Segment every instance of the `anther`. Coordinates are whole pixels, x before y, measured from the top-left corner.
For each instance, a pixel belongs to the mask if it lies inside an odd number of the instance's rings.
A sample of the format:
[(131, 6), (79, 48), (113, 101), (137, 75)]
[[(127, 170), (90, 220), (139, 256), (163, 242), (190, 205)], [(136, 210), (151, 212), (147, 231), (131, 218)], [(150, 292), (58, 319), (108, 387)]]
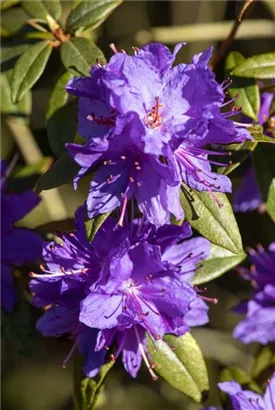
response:
[(126, 158), (126, 156), (122, 155), (120, 158), (123, 160), (127, 159)]

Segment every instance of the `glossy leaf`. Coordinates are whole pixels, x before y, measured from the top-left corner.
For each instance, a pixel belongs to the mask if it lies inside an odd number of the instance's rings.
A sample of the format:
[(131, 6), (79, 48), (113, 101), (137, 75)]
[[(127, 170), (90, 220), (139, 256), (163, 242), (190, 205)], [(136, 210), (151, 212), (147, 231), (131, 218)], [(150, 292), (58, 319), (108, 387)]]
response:
[(36, 82), (42, 74), (45, 68), (49, 58), (52, 50), (52, 46), (50, 42), (46, 41), (42, 41), (31, 46), (20, 56), (16, 63), (13, 71), (12, 82), (12, 99), (13, 103), (18, 102), (23, 96)]
[(1, 29), (4, 30), (4, 37), (7, 37), (13, 35), (23, 28), (25, 26), (28, 17), (22, 8), (17, 7), (5, 11), (2, 15), (1, 22)]
[(210, 240), (211, 242), (228, 250), (235, 254), (239, 254), (243, 252), (242, 246), (242, 242), (237, 223), (230, 203), (225, 194), (216, 192), (214, 194), (220, 205), (219, 206), (208, 192), (199, 192), (189, 188), (188, 186), (183, 183), (180, 198), (182, 206), (184, 210), (185, 216), (189, 223), (203, 236)]
[(103, 214), (96, 217), (90, 220), (85, 223), (86, 228), (86, 232), (87, 236), (89, 242), (91, 242), (95, 236), (97, 232), (101, 226), (105, 221), (111, 213), (112, 212), (108, 212), (108, 213)]
[(113, 366), (115, 362), (111, 361), (103, 365), (97, 377), (92, 379), (85, 377), (82, 373), (82, 360), (78, 357), (74, 357), (74, 393), (73, 395), (75, 410), (91, 410), (95, 408), (97, 401), (102, 390), (104, 386), (104, 382), (109, 372)]
[(49, 119), (47, 123), (47, 130), (48, 140), (52, 151), (54, 155), (58, 157), (62, 155), (66, 151), (65, 144), (73, 141), (77, 130), (77, 109), (76, 104), (67, 104), (58, 109), (54, 113)]
[(253, 56), (247, 59), (241, 64), (237, 67), (232, 70), (230, 74), (236, 76), (241, 77), (261, 79), (271, 79), (275, 77), (275, 52), (274, 52)]
[(22, 4), (26, 12), (32, 17), (46, 21), (46, 17), (47, 15), (51, 15), (54, 19), (59, 19), (61, 15), (62, 10), (61, 6), (61, 2), (58, 0), (51, 1), (43, 0), (37, 0), (33, 1), (29, 0), (23, 0)]
[(275, 163), (274, 159), (275, 155), (275, 145), (267, 144), (259, 144), (257, 148), (253, 154), (253, 165), (256, 173), (256, 177), (261, 191), (264, 203), (267, 199), (268, 195), (270, 186), (272, 181), (275, 176)]
[(149, 336), (147, 339), (147, 346), (153, 361), (156, 365), (154, 371), (164, 378), (170, 385), (183, 393), (197, 402), (202, 401), (202, 392), (207, 392), (209, 388), (207, 371), (201, 351), (195, 340), (189, 332), (179, 338), (173, 335), (166, 335), (163, 340), (158, 340), (153, 344)]
[(274, 222), (275, 224), (275, 177), (274, 177), (270, 185), (268, 193), (266, 205), (266, 209), (271, 218)]
[(19, 3), (20, 3), (20, 0), (2, 0), (0, 3), (0, 10), (3, 11), (8, 9), (14, 6)]
[[(233, 84), (228, 88), (228, 92), (231, 98), (235, 98), (235, 105), (242, 107), (242, 112), (249, 117), (257, 121), (260, 104), (260, 97), (259, 88), (254, 79), (245, 79), (232, 76), (231, 79)], [(245, 61), (245, 59), (242, 54), (236, 51), (231, 51), (227, 57), (225, 65), (226, 75)]]
[(73, 38), (69, 41), (62, 44), (61, 51), (61, 58), (64, 65), (66, 69), (76, 76), (88, 76), (92, 65), (96, 62), (97, 59), (102, 60), (104, 57), (100, 49), (90, 40), (86, 38)]
[(215, 279), (236, 266), (242, 262), (246, 257), (246, 253), (235, 254), (223, 248), (214, 245), (211, 246), (210, 254), (208, 258), (202, 262), (202, 266), (197, 270), (195, 275), (192, 280), (193, 284), (199, 285), (210, 281)]
[(29, 355), (33, 352), (35, 339), (35, 330), (34, 324), (31, 318), (30, 306), (26, 302), (21, 302), (16, 305), (15, 309), (12, 313), (8, 313), (2, 310), (1, 311), (1, 325), (2, 339), (8, 343), (16, 352), (25, 355)]
[(123, 0), (105, 0), (93, 1), (87, 0), (81, 2), (72, 10), (67, 19), (66, 24), (66, 31), (73, 32), (79, 29), (95, 28), (104, 22), (104, 21), (121, 2)]
[(25, 118), (29, 117), (31, 113), (32, 103), (31, 93), (29, 90), (23, 97), (18, 104), (13, 104), (11, 100), (11, 78), (12, 72), (8, 71), (1, 74), (1, 113), (3, 114), (17, 116)]
[(47, 120), (48, 119), (59, 109), (64, 106), (67, 102), (68, 101), (69, 95), (65, 89), (65, 85), (66, 86), (68, 82), (73, 76), (70, 72), (65, 72), (58, 80), (55, 85), (50, 98), (46, 115)]
[(78, 165), (75, 162), (68, 153), (64, 153), (52, 166), (45, 174), (40, 177), (37, 184), (35, 189), (37, 193), (39, 193), (44, 190), (48, 190), (65, 184), (72, 183), (73, 178), (77, 173), (79, 169)]
[(7, 47), (2, 47), (1, 50), (1, 64), (2, 64), (17, 57), (22, 54), (25, 50), (26, 50), (31, 46), (28, 44), (18, 44), (20, 45), (15, 45)]

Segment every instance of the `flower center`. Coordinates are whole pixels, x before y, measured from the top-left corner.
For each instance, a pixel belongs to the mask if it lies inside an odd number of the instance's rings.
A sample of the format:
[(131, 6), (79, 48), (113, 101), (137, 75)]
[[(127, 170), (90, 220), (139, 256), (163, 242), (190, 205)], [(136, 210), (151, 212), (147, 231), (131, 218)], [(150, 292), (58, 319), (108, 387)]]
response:
[(165, 107), (163, 105), (159, 103), (159, 96), (155, 97), (156, 104), (155, 105), (146, 117), (146, 123), (148, 126), (149, 127), (154, 129), (159, 127), (162, 125), (163, 117), (160, 115), (159, 110), (161, 107)]

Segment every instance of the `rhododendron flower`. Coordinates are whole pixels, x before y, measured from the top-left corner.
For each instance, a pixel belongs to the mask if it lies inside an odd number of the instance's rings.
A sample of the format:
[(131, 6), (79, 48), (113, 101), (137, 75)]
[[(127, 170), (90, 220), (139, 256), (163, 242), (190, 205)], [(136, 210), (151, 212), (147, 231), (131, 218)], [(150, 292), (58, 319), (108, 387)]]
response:
[(252, 264), (250, 270), (243, 268), (239, 270), (241, 275), (246, 279), (251, 281), (254, 291), (252, 299), (248, 301), (243, 301), (234, 311), (246, 314), (245, 319), (238, 324), (234, 330), (233, 334), (235, 338), (240, 339), (243, 343), (258, 342), (262, 344), (266, 344), (275, 340), (275, 242), (269, 246), (269, 251), (265, 251), (260, 245), (257, 252), (252, 249), (249, 251), (250, 255), (249, 259)]
[(27, 262), (34, 261), (42, 255), (42, 238), (37, 234), (29, 229), (17, 228), (13, 226), (15, 222), (21, 219), (33, 209), (40, 201), (39, 197), (30, 191), (21, 194), (9, 193), (6, 192), (6, 164), (2, 160), (1, 165), (1, 306), (7, 311), (12, 311), (15, 303), (17, 299), (13, 274), (13, 267), (19, 266)]
[(194, 56), (191, 64), (181, 64), (171, 68), (181, 44), (177, 45), (173, 54), (162, 44), (154, 43), (135, 50), (135, 54), (131, 56), (123, 52), (116, 52), (107, 65), (95, 64), (91, 70), (91, 77), (71, 79), (66, 88), (68, 92), (79, 97), (79, 134), (88, 139), (84, 145), (67, 144), (68, 151), (80, 166), (80, 170), (74, 181), (76, 187), (79, 179), (92, 167), (97, 168), (91, 184), (87, 201), (89, 217), (108, 212), (122, 205), (120, 224), (122, 224), (127, 202), (131, 198), (135, 198), (140, 210), (150, 222), (158, 226), (169, 223), (171, 213), (178, 219), (183, 218), (183, 212), (179, 199), (179, 192), (182, 181), (200, 191), (209, 191), (215, 199), (214, 191), (231, 192), (231, 183), (228, 177), (211, 171), (211, 164), (220, 165), (220, 163), (210, 159), (209, 155), (228, 155), (224, 152), (213, 151), (209, 148), (209, 144), (226, 144), (243, 141), (251, 138), (245, 128), (241, 128), (228, 118), (233, 112), (222, 113), (221, 109), (224, 105), (226, 82), (219, 85), (208, 65), (212, 52), (211, 48)]
[[(37, 306), (50, 306), (38, 322), (37, 327), (45, 335), (59, 335), (70, 331), (76, 340), (75, 344), (86, 357), (84, 372), (91, 377), (98, 372), (108, 352), (113, 360), (122, 352), (124, 367), (135, 378), (143, 358), (151, 374), (155, 378), (146, 351), (145, 337), (146, 331), (155, 342), (167, 333), (182, 335), (192, 326), (201, 325), (208, 321), (207, 312), (208, 308), (203, 299), (209, 299), (201, 295), (189, 282), (196, 269), (196, 263), (208, 256), (210, 243), (201, 237), (177, 243), (192, 234), (188, 223), (181, 226), (164, 226), (159, 229), (142, 220), (135, 220), (124, 227), (118, 227), (115, 220), (108, 217), (90, 244), (86, 238), (83, 207), (76, 213), (76, 232), (62, 235), (60, 243), (50, 243), (45, 247), (43, 255), (46, 267), (42, 266), (42, 274), (30, 274), (34, 278), (30, 283), (30, 288), (34, 295), (33, 303)], [(118, 350), (111, 354), (111, 345), (115, 342)]]

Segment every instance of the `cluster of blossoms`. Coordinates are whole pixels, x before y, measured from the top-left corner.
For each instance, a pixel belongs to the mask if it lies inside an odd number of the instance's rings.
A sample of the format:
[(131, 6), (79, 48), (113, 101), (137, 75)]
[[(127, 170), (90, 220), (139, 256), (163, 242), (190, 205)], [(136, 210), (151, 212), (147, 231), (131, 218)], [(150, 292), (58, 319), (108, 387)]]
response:
[(17, 228), (13, 226), (15, 222), (21, 219), (33, 209), (39, 202), (39, 197), (31, 191), (20, 194), (7, 193), (7, 178), (9, 171), (4, 161), (1, 161), (1, 306), (7, 311), (12, 311), (17, 299), (16, 294), (13, 272), (14, 267), (21, 265), (25, 263), (37, 260), (42, 255), (42, 240), (40, 236), (34, 232), (30, 230), (22, 228)]
[[(249, 155), (247, 162), (247, 166), (241, 182), (238, 188), (234, 191), (233, 196), (233, 207), (236, 212), (243, 212), (252, 211), (260, 207), (264, 203), (262, 196), (256, 177), (252, 162), (252, 155)], [(271, 138), (275, 138), (275, 117), (269, 118), (271, 105), (275, 94), (268, 92), (264, 92), (261, 96), (260, 110), (258, 116), (258, 123), (265, 128), (263, 131), (265, 135)]]
[[(70, 332), (75, 341), (72, 351), (65, 361), (64, 366), (77, 345), (86, 358), (83, 370), (89, 378), (95, 376), (104, 362), (107, 351), (113, 361), (121, 354), (125, 369), (135, 378), (143, 358), (152, 376), (156, 379), (146, 349), (146, 331), (155, 343), (167, 333), (182, 335), (193, 326), (205, 324), (208, 320), (207, 312), (208, 308), (204, 300), (208, 298), (199, 294), (189, 282), (195, 272), (197, 263), (208, 255), (210, 243), (205, 238), (196, 238), (177, 243), (191, 235), (191, 229), (185, 222), (181, 227), (173, 225), (166, 225), (158, 229), (144, 220), (134, 220), (123, 227), (119, 227), (114, 219), (108, 218), (102, 226), (91, 243), (87, 241), (84, 220), (84, 206), (75, 213), (76, 231), (62, 236), (58, 243), (50, 243), (43, 249), (43, 256), (46, 266), (41, 266), (42, 274), (31, 273), (30, 289), (34, 296), (33, 300), (35, 305), (40, 307), (47, 306), (47, 310), (38, 322), (37, 327), (42, 334), (48, 336), (55, 336)], [(110, 350), (113, 343), (117, 346), (116, 351)]]
[(239, 272), (245, 279), (250, 281), (254, 289), (253, 299), (248, 301), (244, 301), (234, 310), (240, 313), (246, 314), (245, 319), (239, 323), (234, 330), (233, 335), (244, 343), (257, 342), (264, 344), (275, 341), (275, 242), (269, 246), (269, 251), (265, 251), (263, 247), (259, 245), (257, 250), (249, 249), (249, 259), (252, 264), (250, 269), (240, 268)]
[(84, 145), (66, 144), (68, 151), (80, 166), (80, 170), (74, 181), (76, 188), (80, 178), (90, 169), (96, 167), (96, 171), (92, 180), (87, 201), (88, 213), (90, 218), (122, 206), (120, 223), (122, 223), (127, 203), (130, 198), (136, 198), (139, 209), (153, 225), (160, 226), (169, 223), (171, 214), (181, 220), (184, 215), (179, 199), (180, 187), (183, 181), (190, 187), (200, 191), (209, 191), (217, 202), (214, 192), (231, 192), (231, 183), (229, 177), (211, 171), (211, 165), (226, 165), (210, 158), (216, 155), (227, 155), (229, 153), (211, 150), (209, 145), (241, 142), (252, 138), (246, 129), (228, 118), (236, 114), (235, 110), (222, 112), (221, 109), (233, 101), (225, 102), (225, 90), (231, 83), (227, 81), (220, 85), (216, 82), (215, 77), (208, 65), (212, 52), (211, 48), (194, 56), (191, 64), (172, 65), (182, 44), (178, 44), (172, 55), (166, 46), (154, 42), (140, 49), (134, 49), (133, 57), (114, 49), (115, 53), (106, 65), (97, 64), (92, 67), (90, 77), (72, 79), (66, 87), (67, 91), (79, 98), (79, 134), (88, 139)]
[[(233, 410), (275, 410), (275, 372), (270, 381), (268, 381), (266, 389), (263, 397), (255, 392), (248, 390), (242, 390), (241, 386), (237, 382), (233, 381), (220, 383), (218, 385), (223, 392), (227, 393), (231, 401)], [(220, 410), (220, 408), (212, 407), (204, 410)]]

